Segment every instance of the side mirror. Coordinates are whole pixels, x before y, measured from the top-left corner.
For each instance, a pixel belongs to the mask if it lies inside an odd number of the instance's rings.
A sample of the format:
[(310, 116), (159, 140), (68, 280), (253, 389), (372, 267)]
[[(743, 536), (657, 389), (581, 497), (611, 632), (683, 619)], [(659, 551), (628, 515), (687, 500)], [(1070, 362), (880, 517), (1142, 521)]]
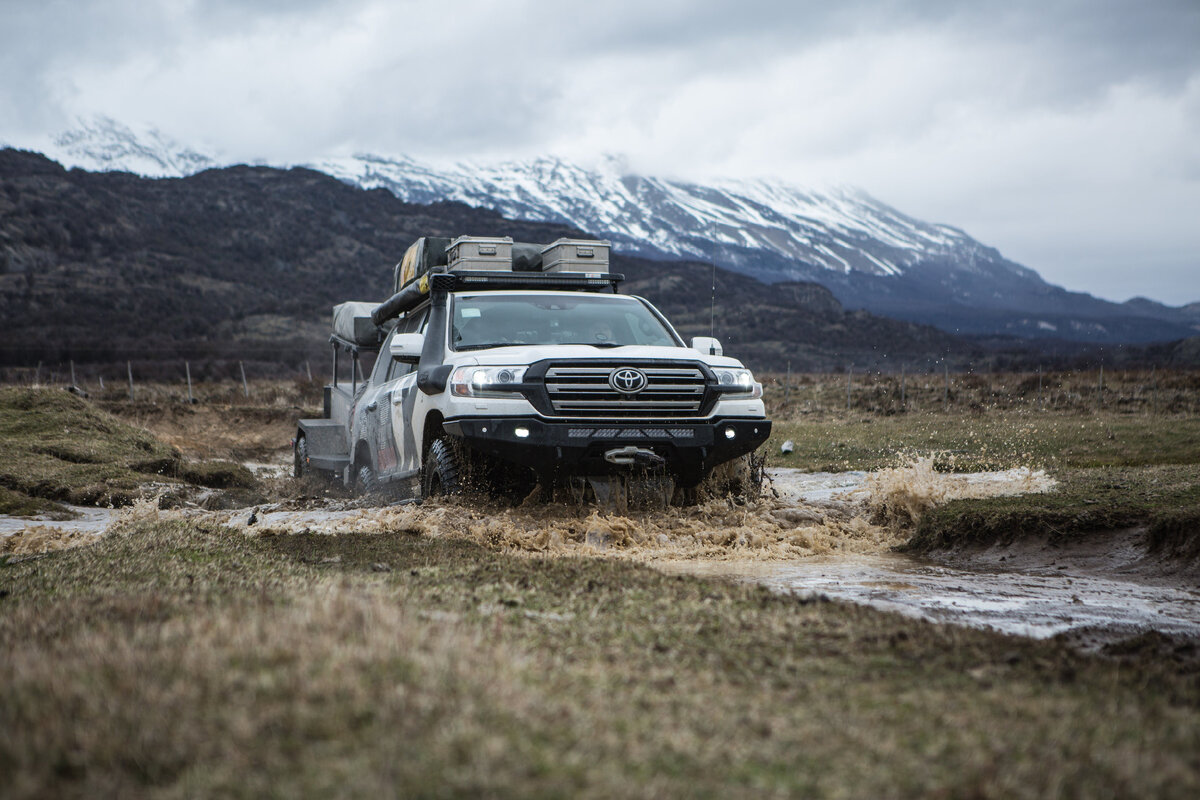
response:
[(691, 349), (707, 355), (722, 356), (724, 351), (721, 344), (716, 338), (708, 337), (694, 337), (691, 341)]
[(419, 333), (394, 333), (391, 339), (389, 347), (390, 355), (397, 359), (414, 362), (419, 361), (423, 347), (424, 335)]

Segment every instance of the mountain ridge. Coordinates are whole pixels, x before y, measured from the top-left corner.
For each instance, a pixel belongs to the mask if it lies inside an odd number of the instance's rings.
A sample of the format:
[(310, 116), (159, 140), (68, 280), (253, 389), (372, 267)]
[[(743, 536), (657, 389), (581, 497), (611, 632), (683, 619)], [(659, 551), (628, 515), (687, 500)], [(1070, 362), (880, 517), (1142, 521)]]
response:
[[(437, 168), (411, 158), (361, 154), (310, 162), (303, 165), (363, 188), (383, 188), (407, 202), (419, 204), (448, 200), (495, 210), (508, 219), (557, 223), (612, 240), (618, 252), (660, 260), (697, 260), (715, 263), (766, 282), (813, 281), (828, 287), (843, 305), (914, 322), (931, 323), (950, 332), (1117, 343), (1173, 340), (1200, 333), (1200, 314), (1146, 300), (1113, 303), (1046, 283), (1035, 271), (1011, 261), (955, 227), (918, 221), (858, 190), (845, 187), (815, 191), (766, 180), (723, 180), (705, 184), (630, 174), (617, 159), (609, 158), (590, 169), (551, 157), (488, 164), (466, 163)], [(140, 132), (101, 117), (55, 140), (62, 163), (129, 169), (139, 174), (180, 176), (217, 165), (220, 160), (180, 144), (150, 128)]]
[[(566, 226), (506, 219), (493, 211), (450, 202), (427, 205), (405, 203), (382, 189), (364, 190), (314, 170), (242, 166), (206, 170), (182, 179), (153, 180), (126, 173), (67, 170), (39, 154), (0, 148), (0, 317), (6, 322), (6, 340), (0, 344), (0, 365), (75, 362), (176, 362), (189, 358), (199, 375), (204, 364), (242, 360), (279, 364), (321, 363), (327, 351), (330, 308), (346, 300), (384, 301), (391, 287), (392, 267), (419, 235), (510, 235), (519, 240), (541, 242), (584, 234)], [(622, 291), (640, 294), (664, 310), (683, 336), (708, 335), (712, 317), (727, 351), (758, 369), (880, 368), (892, 364), (977, 363), (987, 355), (976, 345), (933, 328), (844, 309), (826, 288), (805, 283), (764, 284), (745, 276), (694, 261), (659, 262), (615, 253), (612, 268), (628, 276)], [(715, 281), (716, 306), (709, 306)]]

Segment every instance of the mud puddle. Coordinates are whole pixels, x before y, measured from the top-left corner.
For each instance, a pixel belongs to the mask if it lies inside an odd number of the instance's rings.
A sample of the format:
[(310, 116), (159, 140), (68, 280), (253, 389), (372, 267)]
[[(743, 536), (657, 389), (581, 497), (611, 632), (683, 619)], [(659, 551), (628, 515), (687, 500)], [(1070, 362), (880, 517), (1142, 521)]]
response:
[(1101, 639), (1149, 630), (1171, 635), (1200, 636), (1200, 592), (1097, 575), (1070, 574), (1062, 571), (1046, 572), (978, 570), (924, 562), (894, 552), (868, 555), (853, 554), (834, 557), (816, 557), (802, 562), (745, 564), (685, 562), (663, 562), (659, 566), (666, 571), (755, 582), (783, 592), (805, 596), (824, 595), (936, 622), (966, 625), (1037, 638), (1046, 638), (1073, 631), (1108, 632)]
[[(656, 566), (667, 571), (757, 582), (780, 592), (833, 597), (933, 621), (980, 627), (1037, 638), (1088, 631), (1081, 643), (1100, 645), (1114, 637), (1150, 630), (1193, 637), (1200, 636), (1200, 593), (1194, 584), (1149, 561), (1135, 531), (1100, 534), (1077, 552), (1044, 542), (1030, 542), (948, 555), (942, 561), (921, 560), (880, 547), (873, 552), (861, 549), (771, 561), (662, 560)], [(920, 461), (901, 469), (863, 472), (809, 474), (788, 470), (773, 470), (771, 476), (782, 507), (835, 510), (852, 518), (916, 519), (923, 511), (953, 499), (1001, 496), (1053, 490), (1054, 481), (1041, 472), (1020, 468), (998, 472), (951, 474), (935, 473), (930, 461)]]

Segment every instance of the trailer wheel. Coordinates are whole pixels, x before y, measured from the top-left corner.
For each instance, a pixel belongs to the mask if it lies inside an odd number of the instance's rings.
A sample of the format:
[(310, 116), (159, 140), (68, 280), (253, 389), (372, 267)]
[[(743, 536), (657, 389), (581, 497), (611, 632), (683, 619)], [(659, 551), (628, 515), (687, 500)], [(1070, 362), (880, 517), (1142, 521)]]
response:
[(308, 476), (311, 472), (308, 462), (309, 455), (307, 441), (305, 436), (301, 435), (297, 437), (294, 449), (294, 477), (300, 479)]
[(375, 473), (369, 464), (365, 464), (360, 465), (355, 475), (355, 485), (359, 493), (363, 495), (369, 494), (376, 489), (378, 484)]
[(463, 490), (464, 464), (460, 445), (449, 437), (442, 437), (433, 442), (426, 456), (422, 474), (422, 492), (425, 497), (447, 496), (461, 494)]

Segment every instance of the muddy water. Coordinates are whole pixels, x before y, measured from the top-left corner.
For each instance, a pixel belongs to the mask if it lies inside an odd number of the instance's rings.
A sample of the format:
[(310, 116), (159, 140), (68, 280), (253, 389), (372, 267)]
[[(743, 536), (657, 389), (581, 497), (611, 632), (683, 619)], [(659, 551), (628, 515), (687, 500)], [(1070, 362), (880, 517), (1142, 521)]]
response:
[(1102, 628), (1128, 631), (1153, 630), (1169, 634), (1200, 635), (1200, 592), (1103, 576), (1050, 572), (972, 570), (925, 562), (894, 553), (813, 558), (802, 562), (749, 564), (682, 562), (663, 562), (660, 567), (668, 571), (730, 578), (760, 583), (773, 589), (805, 596), (822, 595), (864, 604), (928, 620), (988, 628), (1039, 639), (1074, 630)]
[[(1152, 629), (1166, 634), (1200, 635), (1200, 591), (1189, 581), (1173, 580), (1160, 571), (1137, 568), (1144, 553), (1135, 546), (1136, 535), (1104, 536), (1096, 547), (1105, 554), (1052, 551), (1035, 543), (986, 551), (959, 558), (955, 565), (918, 559), (881, 548), (874, 552), (842, 552), (835, 555), (816, 554), (808, 558), (756, 562), (734, 561), (662, 560), (656, 565), (663, 570), (757, 582), (776, 590), (803, 595), (825, 595), (933, 621), (989, 628), (1040, 639), (1072, 631), (1132, 632)], [(777, 469), (772, 475), (781, 506), (836, 509), (848, 514), (915, 518), (926, 509), (952, 499), (1050, 491), (1054, 483), (1043, 473), (1020, 468), (1001, 472), (948, 475), (935, 473), (927, 461), (898, 470), (813, 474)]]
[[(64, 522), (0, 518), (0, 552), (29, 553), (89, 543), (110, 526), (148, 515), (200, 517), (257, 536), (306, 532), (333, 535), (360, 535), (401, 530), (424, 536), (468, 538), (491, 549), (537, 557), (580, 555), (628, 558), (670, 571), (754, 581), (780, 591), (831, 596), (936, 621), (993, 628), (1014, 634), (1043, 637), (1080, 629), (1158, 630), (1165, 633), (1200, 634), (1200, 594), (1178, 580), (1146, 580), (1146, 575), (1122, 574), (1120, 564), (1078, 560), (1065, 567), (1035, 551), (974, 554), (953, 566), (917, 560), (891, 552), (909, 536), (907, 524), (929, 508), (953, 499), (1053, 490), (1053, 481), (1042, 472), (1020, 469), (999, 472), (949, 475), (934, 472), (929, 461), (891, 471), (810, 474), (786, 469), (773, 470), (770, 497), (744, 507), (717, 500), (695, 508), (617, 515), (586, 506), (535, 504), (514, 509), (459, 503), (365, 507), (353, 502), (298, 509), (274, 506), (218, 512), (197, 510), (158, 512), (152, 500), (120, 513), (99, 509), (80, 509), (81, 519)], [(1108, 543), (1100, 543), (1105, 553), (1118, 552)]]
[(0, 553), (17, 556), (35, 554), (90, 544), (97, 540), (113, 522), (119, 512), (110, 508), (85, 507), (67, 505), (68, 509), (76, 515), (72, 520), (57, 520), (45, 515), (30, 517), (15, 517), (0, 514)]

